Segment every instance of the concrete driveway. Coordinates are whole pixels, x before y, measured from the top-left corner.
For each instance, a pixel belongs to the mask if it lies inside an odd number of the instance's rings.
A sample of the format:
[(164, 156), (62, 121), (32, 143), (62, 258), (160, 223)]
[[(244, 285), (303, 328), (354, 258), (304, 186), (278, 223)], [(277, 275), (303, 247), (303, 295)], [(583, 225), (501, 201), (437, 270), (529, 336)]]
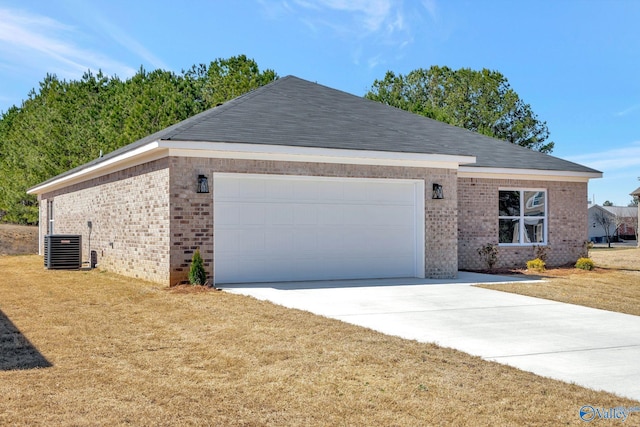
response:
[(640, 401), (640, 317), (473, 287), (469, 284), (516, 281), (510, 278), (461, 272), (457, 280), (393, 279), (222, 285), (226, 291), (246, 295), (373, 329), (387, 334), (424, 342), (432, 342), (538, 374), (598, 390), (603, 390)]

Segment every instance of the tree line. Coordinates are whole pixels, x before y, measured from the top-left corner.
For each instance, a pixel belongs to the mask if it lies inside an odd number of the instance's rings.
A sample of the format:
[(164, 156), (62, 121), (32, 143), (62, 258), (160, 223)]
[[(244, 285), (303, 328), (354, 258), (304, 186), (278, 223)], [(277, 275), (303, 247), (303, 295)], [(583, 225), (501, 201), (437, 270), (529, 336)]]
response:
[[(178, 73), (158, 69), (150, 72), (141, 67), (134, 76), (126, 80), (88, 71), (78, 80), (62, 80), (49, 73), (20, 105), (11, 107), (0, 115), (0, 221), (34, 225), (38, 220), (37, 198), (26, 194), (27, 189), (39, 183), (157, 131), (277, 79), (276, 72), (269, 69), (261, 71), (255, 61), (241, 55), (193, 66)], [(469, 69), (453, 70), (446, 67), (432, 67), (427, 70), (416, 70), (405, 76), (388, 72), (383, 80), (376, 80), (365, 97), (432, 118), (544, 152), (552, 151), (553, 142), (546, 142), (549, 133), (547, 128), (509, 86), (506, 78), (499, 73), (487, 70), (475, 71)]]
[(0, 216), (2, 221), (25, 224), (35, 224), (38, 220), (37, 198), (26, 194), (27, 189), (41, 182), (164, 128), (279, 78), (273, 70), (260, 70), (256, 62), (242, 55), (225, 59), (218, 59), (208, 64), (200, 64), (178, 73), (158, 69), (150, 72), (142, 68), (131, 78), (124, 80), (99, 73), (86, 72), (79, 80), (62, 80), (48, 73), (36, 91), (32, 90), (20, 107), (13, 106), (0, 116)]

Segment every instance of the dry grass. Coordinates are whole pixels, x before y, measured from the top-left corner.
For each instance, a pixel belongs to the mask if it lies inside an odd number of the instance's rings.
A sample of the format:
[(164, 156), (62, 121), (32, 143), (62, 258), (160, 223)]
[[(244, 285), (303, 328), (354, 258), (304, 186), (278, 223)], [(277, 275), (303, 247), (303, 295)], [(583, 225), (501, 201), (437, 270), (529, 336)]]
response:
[(595, 248), (590, 251), (590, 256), (599, 267), (617, 269), (622, 269), (636, 271), (640, 271), (640, 248), (628, 247), (618, 247), (616, 248)]
[(98, 271), (44, 271), (40, 256), (0, 257), (0, 313), (0, 376), (0, 425), (217, 425), (240, 426), (285, 425), (493, 425), (582, 425), (577, 412), (582, 405), (591, 404), (605, 407), (638, 405), (630, 400), (541, 377), (456, 351), (387, 336), (373, 331), (234, 294), (198, 289), (167, 290), (157, 285)]
[(572, 268), (550, 269), (541, 274), (524, 272), (524, 274), (539, 275), (547, 279), (545, 283), (521, 283), (481, 286), (487, 288), (585, 306), (635, 315), (640, 315), (640, 248), (604, 248), (592, 250), (590, 254), (597, 267), (594, 271), (586, 271)]
[(0, 223), (0, 255), (34, 254), (38, 252), (38, 226), (26, 226)]

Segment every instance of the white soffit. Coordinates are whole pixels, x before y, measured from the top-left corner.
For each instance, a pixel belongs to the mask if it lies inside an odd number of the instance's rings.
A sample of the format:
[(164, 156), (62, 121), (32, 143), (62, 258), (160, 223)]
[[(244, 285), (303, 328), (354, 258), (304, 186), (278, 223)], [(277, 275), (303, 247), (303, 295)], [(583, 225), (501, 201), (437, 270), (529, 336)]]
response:
[(27, 191), (28, 194), (40, 194), (47, 191), (51, 191), (111, 173), (148, 162), (162, 158), (167, 156), (168, 150), (164, 149), (159, 149), (157, 141), (122, 154), (87, 167), (70, 174), (32, 188)]
[(272, 145), (237, 143), (180, 141), (164, 141), (159, 141), (159, 147), (170, 149), (170, 156), (180, 156), (214, 158), (227, 158), (303, 162), (378, 165), (413, 167), (429, 167), (451, 169), (458, 169), (460, 164), (475, 163), (476, 159), (474, 156), (466, 156), (378, 151), (321, 148), (284, 145)]
[(531, 180), (544, 181), (582, 182), (587, 182), (591, 179), (603, 177), (601, 172), (583, 172), (567, 171), (545, 170), (525, 169), (493, 168), (466, 166), (461, 166), (458, 170), (458, 178), (505, 179)]
[(458, 169), (460, 164), (475, 163), (475, 157), (432, 154), (351, 150), (254, 144), (211, 142), (158, 140), (118, 155), (28, 190), (28, 194), (39, 194), (57, 189), (168, 156), (174, 156), (262, 160), (303, 162), (352, 164), (411, 167), (426, 167), (448, 169)]

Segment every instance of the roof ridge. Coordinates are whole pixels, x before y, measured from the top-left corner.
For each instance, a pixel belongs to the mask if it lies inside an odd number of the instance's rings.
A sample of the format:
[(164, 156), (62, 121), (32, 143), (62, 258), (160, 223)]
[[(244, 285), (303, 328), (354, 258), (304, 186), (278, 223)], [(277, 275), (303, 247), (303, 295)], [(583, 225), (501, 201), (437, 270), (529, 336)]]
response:
[[(351, 93), (315, 82), (310, 81), (294, 76), (288, 75), (282, 79), (290, 78), (301, 82), (305, 84), (315, 85), (319, 86), (325, 90), (330, 90), (336, 93), (339, 93), (346, 96), (352, 97), (360, 101), (366, 101), (377, 107), (382, 106), (389, 108), (392, 108), (399, 112), (406, 112), (406, 111), (394, 106), (388, 105), (377, 101), (371, 100), (363, 96), (355, 95)], [(372, 127), (390, 130), (390, 126), (384, 126), (384, 124), (379, 121), (377, 121), (369, 116), (365, 118), (359, 118), (360, 121), (365, 122)], [(305, 97), (306, 98), (300, 98), (307, 104), (312, 105), (316, 105), (316, 108), (325, 111), (331, 111), (331, 107), (329, 106), (314, 104), (310, 99)], [(393, 127), (393, 131), (399, 134), (408, 135), (411, 133), (399, 127)], [(354, 118), (358, 117), (356, 114), (349, 112), (345, 113), (349, 117)], [(286, 93), (282, 95), (290, 99), (294, 99), (294, 97)]]

